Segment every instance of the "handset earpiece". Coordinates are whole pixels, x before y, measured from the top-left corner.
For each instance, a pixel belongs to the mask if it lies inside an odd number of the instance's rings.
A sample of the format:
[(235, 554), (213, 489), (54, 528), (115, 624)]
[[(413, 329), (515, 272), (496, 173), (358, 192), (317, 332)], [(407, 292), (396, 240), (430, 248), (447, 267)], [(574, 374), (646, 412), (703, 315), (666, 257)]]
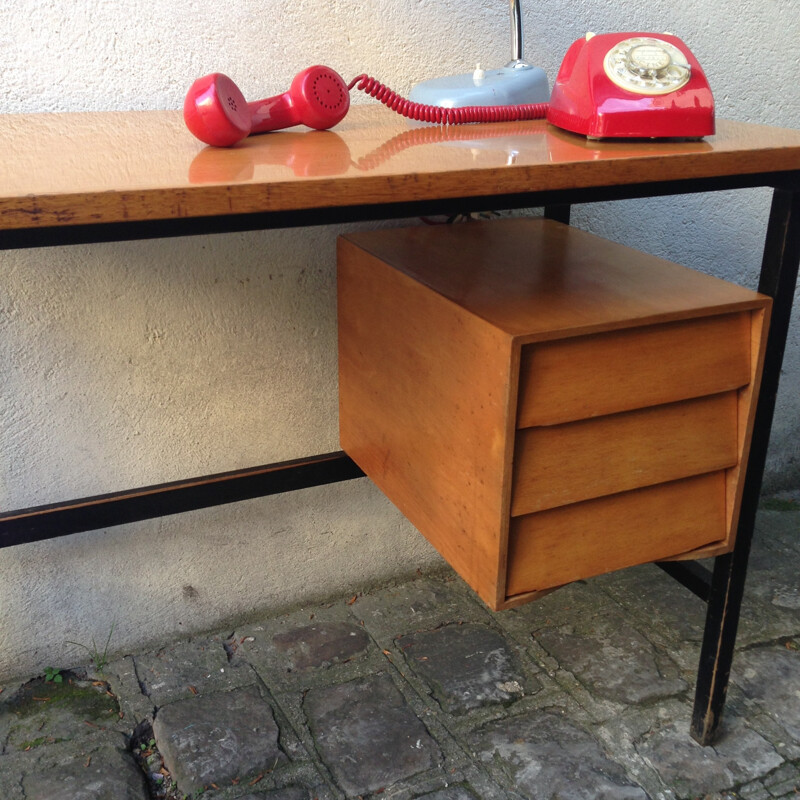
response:
[(243, 95), (236, 84), (223, 73), (212, 73), (196, 80), (189, 89), (184, 102), (184, 120), (189, 130), (199, 139), (207, 144), (218, 146), (230, 146), (249, 135), (252, 127), (252, 113)]
[(184, 102), (184, 120), (190, 131), (204, 143), (216, 146), (230, 146), (254, 133), (270, 131), (301, 124), (320, 130), (328, 129), (342, 120), (348, 111), (350, 103), (348, 87), (340, 75), (330, 68), (318, 65), (307, 68), (296, 76), (287, 92), (273, 97), (248, 103), (237, 85), (223, 73), (213, 73), (196, 80), (189, 89)]

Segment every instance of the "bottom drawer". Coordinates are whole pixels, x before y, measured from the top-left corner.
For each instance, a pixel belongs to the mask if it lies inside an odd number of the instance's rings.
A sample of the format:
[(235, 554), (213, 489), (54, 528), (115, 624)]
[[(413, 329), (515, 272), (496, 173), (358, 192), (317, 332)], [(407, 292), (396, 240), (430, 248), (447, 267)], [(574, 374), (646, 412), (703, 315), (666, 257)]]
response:
[(726, 496), (725, 470), (568, 505), (512, 519), (509, 531), (507, 597), (545, 589), (637, 564), (669, 558), (724, 539), (726, 534), (725, 500)]

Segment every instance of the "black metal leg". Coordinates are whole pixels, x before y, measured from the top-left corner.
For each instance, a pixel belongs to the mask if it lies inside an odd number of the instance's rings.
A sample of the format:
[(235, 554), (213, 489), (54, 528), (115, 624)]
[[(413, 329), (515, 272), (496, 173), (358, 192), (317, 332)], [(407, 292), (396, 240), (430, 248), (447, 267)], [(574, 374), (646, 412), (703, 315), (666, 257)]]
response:
[(560, 222), (566, 224), (570, 224), (571, 205), (544, 205), (544, 214), (545, 218)]
[(773, 198), (763, 258), (759, 290), (774, 299), (762, 379), (745, 482), (736, 542), (733, 552), (716, 559), (710, 588), (705, 630), (701, 652), (691, 730), (691, 735), (702, 745), (711, 744), (718, 729), (727, 691), (750, 549), (780, 374), (800, 260), (800, 191), (776, 189)]

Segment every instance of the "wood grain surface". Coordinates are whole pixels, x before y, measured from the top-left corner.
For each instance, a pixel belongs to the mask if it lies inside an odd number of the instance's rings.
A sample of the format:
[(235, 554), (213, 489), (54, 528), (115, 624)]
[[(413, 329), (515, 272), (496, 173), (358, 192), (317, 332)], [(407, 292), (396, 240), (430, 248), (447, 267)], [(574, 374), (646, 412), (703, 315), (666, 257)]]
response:
[(338, 280), (340, 440), (344, 450), (492, 608), (502, 600), (497, 577), (504, 573), (510, 467), (514, 427), (511, 370), (511, 338), (454, 304), (442, 302), (442, 298), (345, 239), (340, 239)]
[(0, 229), (193, 217), (489, 195), (796, 170), (800, 169), (800, 132), (718, 119), (716, 135), (699, 142), (591, 142), (538, 121), (439, 127), (411, 127), (404, 119), (378, 104), (355, 105), (345, 120), (329, 132), (298, 128), (251, 137), (231, 149), (205, 147), (186, 130), (180, 111), (53, 113), (0, 116), (0, 137), (4, 150), (0, 197)]

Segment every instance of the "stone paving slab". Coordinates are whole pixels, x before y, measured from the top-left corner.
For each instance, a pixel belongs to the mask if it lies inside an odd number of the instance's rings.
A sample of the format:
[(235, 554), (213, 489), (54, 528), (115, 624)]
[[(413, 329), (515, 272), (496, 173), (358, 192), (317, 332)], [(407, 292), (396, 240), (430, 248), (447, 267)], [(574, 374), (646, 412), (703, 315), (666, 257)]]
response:
[(462, 583), (454, 579), (452, 573), (446, 573), (443, 578), (425, 577), (402, 585), (389, 587), (379, 593), (373, 593), (353, 598), (348, 607), (353, 617), (359, 621), (382, 647), (388, 647), (400, 636), (423, 630), (432, 630), (447, 624), (473, 622), (491, 622), (493, 616), (470, 591), (465, 592)]
[(602, 576), (591, 583), (591, 591), (602, 589), (634, 627), (641, 632), (647, 632), (647, 638), (669, 653), (670, 658), (692, 675), (696, 669), (696, 654), (702, 641), (705, 618), (705, 604), (654, 565), (643, 565), (612, 576)]
[(703, 604), (654, 566), (644, 566), (565, 587), (526, 606), (493, 615), (453, 573), (445, 572), (361, 595), (340, 598), (118, 659), (101, 676), (76, 671), (61, 693), (41, 678), (10, 683), (0, 691), (0, 800), (181, 800), (189, 796), (213, 800), (527, 800), (787, 800), (800, 794), (800, 512), (761, 512), (722, 731), (713, 747), (702, 748), (687, 735), (704, 614)]
[(731, 788), (772, 772), (784, 763), (783, 759), (766, 739), (739, 719), (729, 717), (727, 728), (713, 747), (702, 747), (688, 736), (686, 719), (676, 719), (645, 733), (636, 744), (636, 752), (655, 769), (660, 779), (681, 797), (708, 794), (720, 788)]
[(314, 667), (320, 668), (332, 664), (345, 663), (359, 656), (369, 648), (370, 640), (365, 631), (354, 623), (346, 622), (319, 622), (306, 625), (275, 635), (271, 643), (286, 665), (287, 671), (305, 670)]
[(73, 800), (94, 800), (101, 796), (121, 800), (148, 800), (144, 774), (128, 753), (109, 747), (105, 747), (92, 753), (86, 760), (74, 760), (67, 764), (50, 768), (24, 777), (22, 783), (25, 799), (30, 800), (62, 800), (67, 797)]
[(334, 604), (326, 604), (312, 610), (304, 609), (259, 623), (237, 628), (226, 644), (231, 667), (251, 667), (275, 690), (304, 689), (320, 675), (325, 682), (345, 680), (359, 674), (374, 672), (385, 664), (386, 658), (363, 626), (353, 618), (346, 603), (341, 601)]
[(341, 788), (349, 795), (363, 795), (379, 790), (439, 765), (443, 759), (441, 750), (422, 723), (414, 714), (388, 675), (380, 674), (338, 685), (314, 689), (307, 694), (305, 705), (310, 727), (322, 759)]
[(561, 668), (569, 671), (593, 694), (623, 705), (652, 702), (658, 699), (682, 693), (688, 689), (687, 683), (680, 677), (677, 665), (665, 653), (657, 651), (653, 644), (630, 624), (621, 611), (613, 610), (581, 617), (573, 623), (557, 627), (548, 627), (536, 632), (535, 639), (559, 664)]
[(140, 655), (134, 659), (135, 673), (142, 691), (157, 708), (171, 702), (209, 692), (217, 692), (252, 683), (254, 674), (244, 665), (230, 666), (225, 647), (226, 639), (220, 635), (171, 643), (156, 651)]
[(648, 800), (645, 791), (627, 779), (623, 766), (610, 760), (592, 736), (569, 721), (559, 711), (543, 710), (533, 713), (504, 719), (476, 731), (472, 740), (477, 758), (500, 772), (498, 779), (502, 784), (508, 780), (518, 793), (535, 800)]
[(791, 639), (787, 640), (782, 647), (776, 646), (753, 648), (739, 654), (736, 663), (736, 682), (750, 701), (771, 716), (785, 731), (788, 738), (800, 745), (800, 650), (799, 640)]
[[(105, 730), (92, 730), (87, 734), (58, 742), (43, 744), (26, 751), (7, 753), (0, 757), (0, 799), (5, 800), (31, 800), (33, 796), (47, 797), (53, 786), (58, 785), (50, 796), (63, 800), (86, 800), (89, 788), (96, 793), (88, 798), (122, 798), (126, 800), (142, 800), (149, 797), (144, 786), (144, 776), (128, 749), (128, 741), (124, 734)], [(110, 763), (112, 770), (106, 768)]]
[(101, 677), (109, 683), (110, 689), (117, 699), (123, 719), (127, 719), (130, 727), (131, 722), (135, 726), (146, 720), (151, 720), (155, 710), (155, 705), (149, 696), (145, 694), (139, 681), (134, 660), (130, 655), (108, 663)]
[(153, 724), (153, 732), (165, 764), (180, 787), (187, 792), (205, 791), (213, 785), (226, 785), (235, 780), (254, 778), (261, 774), (273, 771), (288, 760), (279, 745), (279, 730), (269, 704), (264, 701), (256, 687), (247, 688), (193, 697), (169, 704), (159, 710)]
[(489, 627), (472, 623), (447, 625), (433, 630), (404, 635), (395, 640), (397, 647), (402, 650), (406, 661), (431, 688), (433, 696), (442, 708), (450, 714), (463, 714), (473, 709), (494, 704), (508, 705), (525, 694), (537, 691), (541, 684), (527, 679), (516, 665), (514, 655), (501, 634)]

